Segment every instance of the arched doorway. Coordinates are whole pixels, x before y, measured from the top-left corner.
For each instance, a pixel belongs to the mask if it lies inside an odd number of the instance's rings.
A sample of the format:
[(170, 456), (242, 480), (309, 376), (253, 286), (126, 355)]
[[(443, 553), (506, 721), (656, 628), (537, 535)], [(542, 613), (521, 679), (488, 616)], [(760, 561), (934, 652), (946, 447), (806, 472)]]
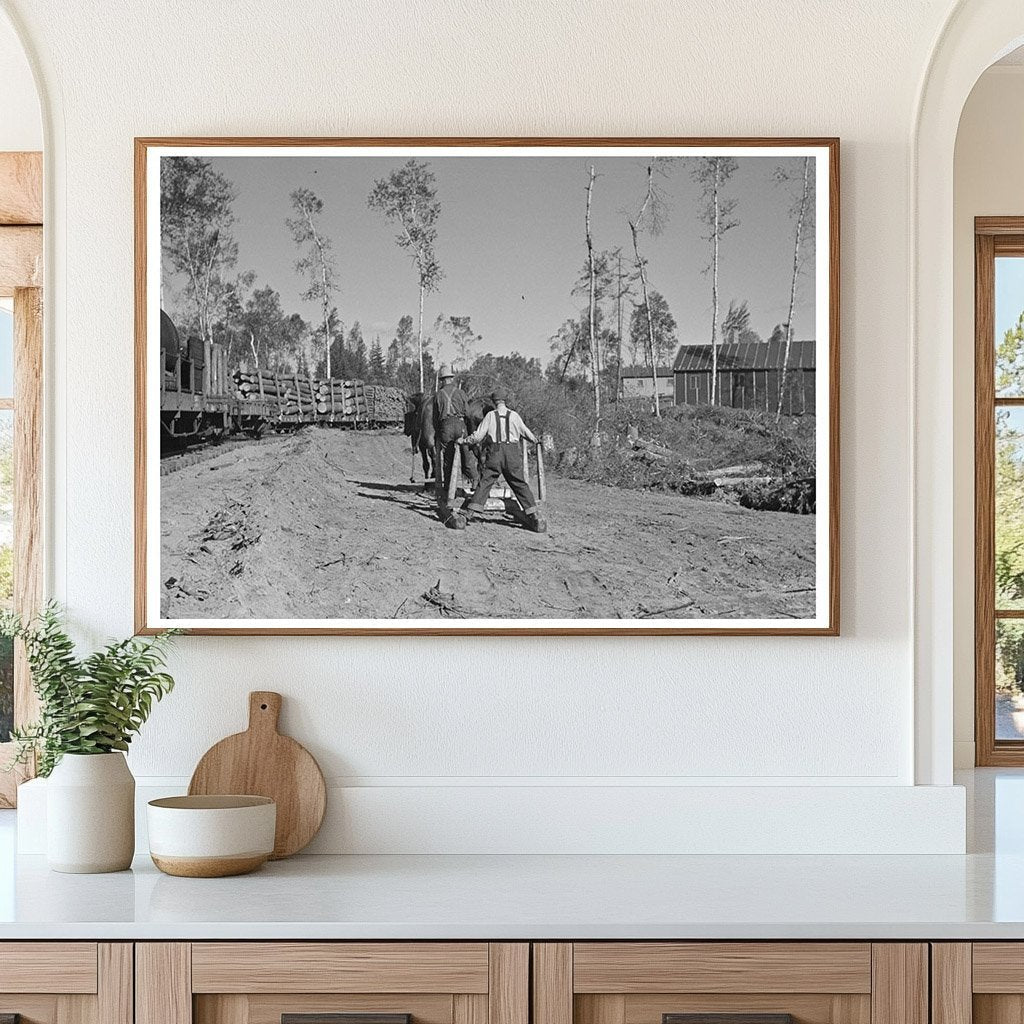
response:
[(953, 391), (954, 371), (954, 152), (960, 117), (975, 82), (992, 63), (1024, 42), (1024, 9), (1018, 0), (962, 0), (944, 25), (924, 77), (911, 140), (912, 207), (910, 228), (912, 333), (914, 349), (914, 585), (916, 736), (916, 782), (944, 785), (952, 782), (953, 754), (954, 636), (963, 634), (953, 613), (957, 588), (974, 584), (954, 571), (955, 532)]

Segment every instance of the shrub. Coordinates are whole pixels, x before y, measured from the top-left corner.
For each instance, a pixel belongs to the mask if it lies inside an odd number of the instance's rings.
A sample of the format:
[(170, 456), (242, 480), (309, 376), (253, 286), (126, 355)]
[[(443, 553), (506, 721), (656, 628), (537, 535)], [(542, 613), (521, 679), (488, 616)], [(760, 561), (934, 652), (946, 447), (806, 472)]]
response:
[(111, 643), (81, 659), (75, 655), (73, 643), (64, 628), (56, 605), (50, 602), (38, 618), (26, 624), (12, 611), (0, 612), (0, 634), (24, 642), (34, 690), (40, 698), (40, 720), (25, 728), (11, 731), (17, 750), (15, 764), (25, 762), (34, 751), (38, 757), (38, 773), (47, 777), (65, 754), (96, 754), (127, 750), (133, 736), (149, 717), (153, 704), (173, 689), (173, 678), (159, 669), (164, 665), (167, 647), (173, 631), (147, 639), (135, 637)]

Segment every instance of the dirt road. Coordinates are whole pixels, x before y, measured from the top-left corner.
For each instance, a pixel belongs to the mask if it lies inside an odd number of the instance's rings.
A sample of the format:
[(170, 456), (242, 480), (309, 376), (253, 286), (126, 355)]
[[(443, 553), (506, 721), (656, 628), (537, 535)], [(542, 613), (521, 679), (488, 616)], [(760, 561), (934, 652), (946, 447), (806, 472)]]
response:
[(688, 618), (808, 617), (814, 608), (814, 517), (746, 510), (720, 500), (645, 493), (592, 484), (549, 474), (546, 536), (530, 533), (502, 513), (489, 513), (459, 533), (442, 527), (431, 495), (409, 482), (410, 457), (406, 439), (397, 432), (363, 433), (308, 428), (298, 434), (230, 445), (161, 477), (163, 615), (172, 618)]

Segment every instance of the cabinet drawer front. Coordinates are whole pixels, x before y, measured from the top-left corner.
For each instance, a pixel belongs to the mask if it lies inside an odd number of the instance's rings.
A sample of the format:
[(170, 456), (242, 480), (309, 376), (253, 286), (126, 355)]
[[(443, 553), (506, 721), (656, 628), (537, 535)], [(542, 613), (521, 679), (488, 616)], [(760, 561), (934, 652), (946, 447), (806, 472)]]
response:
[(0, 945), (0, 993), (32, 993), (93, 994), (97, 992), (97, 944), (86, 942), (5, 942)]
[(453, 997), (449, 994), (330, 994), (303, 995), (301, 994), (243, 994), (199, 995), (195, 997), (193, 1024), (281, 1024), (284, 1015), (374, 1014), (410, 1014), (414, 1024), (455, 1024), (453, 1016)]
[(192, 947), (192, 992), (202, 993), (487, 993), (489, 960), (487, 943), (195, 943)]
[(577, 993), (796, 993), (871, 993), (871, 946), (867, 943), (634, 943), (576, 943), (573, 954), (573, 990)]
[[(791, 1016), (801, 1024), (870, 1024), (870, 996), (864, 994), (846, 995), (787, 993), (762, 995), (677, 993), (673, 994), (639, 994), (623, 996), (623, 1024), (662, 1024), (664, 1015), (677, 1013), (707, 1015), (714, 1019), (726, 1019), (733, 1014), (755, 1017), (762, 1015)], [(605, 999), (609, 997), (584, 995), (576, 997), (585, 1009), (585, 1001)], [(577, 1024), (581, 1024), (585, 1015), (577, 1014)]]
[(977, 993), (1004, 993), (1011, 994), (1024, 993), (1024, 943), (990, 942), (992, 943), (974, 943), (973, 948), (973, 991)]

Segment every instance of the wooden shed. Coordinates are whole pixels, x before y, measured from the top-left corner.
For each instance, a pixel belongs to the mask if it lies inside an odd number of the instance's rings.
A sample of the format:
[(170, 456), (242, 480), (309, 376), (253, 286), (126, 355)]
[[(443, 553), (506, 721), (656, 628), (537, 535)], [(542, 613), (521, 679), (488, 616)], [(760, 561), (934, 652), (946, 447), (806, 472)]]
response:
[[(718, 404), (730, 407), (775, 412), (778, 402), (785, 348), (784, 342), (722, 344), (718, 348)], [(710, 345), (683, 345), (679, 349), (674, 366), (675, 404), (709, 405), (712, 369), (712, 350)], [(783, 408), (784, 415), (813, 415), (815, 411), (815, 366), (816, 344), (814, 340), (798, 340), (791, 343)]]
[[(650, 368), (642, 365), (629, 365), (622, 368), (619, 375), (621, 396), (623, 399), (653, 397), (653, 382)], [(660, 402), (664, 404), (672, 404), (674, 400), (674, 375), (672, 366), (666, 365), (657, 368), (658, 393)]]

